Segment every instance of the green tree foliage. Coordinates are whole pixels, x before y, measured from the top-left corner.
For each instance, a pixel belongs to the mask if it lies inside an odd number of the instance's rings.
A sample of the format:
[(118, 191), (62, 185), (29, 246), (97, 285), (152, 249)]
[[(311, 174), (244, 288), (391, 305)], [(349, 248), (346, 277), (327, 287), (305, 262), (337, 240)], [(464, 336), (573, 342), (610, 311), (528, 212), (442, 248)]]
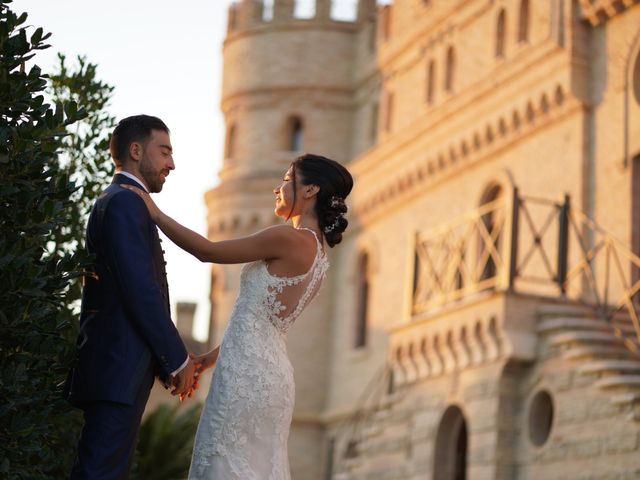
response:
[(197, 404), (179, 414), (180, 405), (173, 407), (166, 405), (161, 405), (151, 414), (147, 417), (141, 426), (139, 440), (134, 459), (134, 466), (131, 476), (132, 480), (172, 480), (186, 478), (188, 473), (194, 441), (202, 405)]
[(84, 232), (89, 212), (93, 203), (111, 180), (114, 172), (114, 166), (109, 153), (109, 142), (110, 134), (116, 124), (115, 118), (107, 110), (115, 87), (97, 78), (97, 65), (89, 62), (82, 56), (77, 56), (77, 66), (70, 68), (67, 64), (65, 55), (58, 53), (58, 71), (50, 76), (50, 95), (55, 103), (63, 103), (74, 102), (82, 107), (88, 113), (85, 117), (68, 128), (69, 135), (61, 138), (61, 168), (78, 187), (71, 197), (72, 202), (68, 208), (67, 222), (49, 238), (57, 253), (75, 252), (84, 239)]
[[(84, 256), (83, 248), (86, 224), (92, 205), (111, 180), (115, 166), (111, 160), (108, 147), (110, 135), (116, 123), (115, 118), (107, 110), (115, 87), (97, 78), (97, 65), (87, 61), (86, 57), (78, 56), (76, 66), (68, 67), (65, 55), (59, 53), (57, 72), (49, 76), (49, 93), (55, 104), (73, 102), (82, 106), (86, 113), (85, 117), (67, 128), (68, 135), (60, 138), (59, 157), (61, 172), (74, 182), (77, 188), (71, 196), (64, 213), (65, 221), (52, 231), (48, 238), (48, 249), (57, 256), (75, 253), (82, 265), (91, 260)], [(67, 306), (70, 320), (76, 317), (81, 293), (81, 283), (77, 281), (71, 285)]]
[(54, 107), (45, 100), (47, 77), (37, 65), (27, 68), (27, 63), (38, 51), (49, 47), (46, 42), (50, 35), (27, 24), (27, 14), (16, 15), (10, 8), (11, 0), (0, 0), (0, 232), (0, 402), (0, 479), (52, 479), (67, 478), (77, 436), (78, 415), (61, 396), (61, 387), (73, 358), (77, 322), (72, 312), (78, 289), (73, 287), (87, 259), (75, 253), (84, 232), (84, 218), (87, 208), (85, 196), (94, 197), (105, 177), (99, 172), (102, 160), (97, 151), (103, 148), (105, 139), (97, 129), (113, 124), (109, 116), (95, 111), (105, 106), (112, 89), (95, 80), (95, 67), (82, 60), (78, 73), (68, 73), (62, 56), (60, 72), (52, 78), (50, 95), (56, 102)]

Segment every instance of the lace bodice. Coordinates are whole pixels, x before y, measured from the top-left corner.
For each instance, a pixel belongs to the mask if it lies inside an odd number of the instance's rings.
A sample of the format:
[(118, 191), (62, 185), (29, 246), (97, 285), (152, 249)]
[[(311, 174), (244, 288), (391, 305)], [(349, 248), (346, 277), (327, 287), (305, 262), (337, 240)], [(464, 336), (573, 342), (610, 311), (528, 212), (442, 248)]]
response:
[(306, 273), (291, 277), (280, 277), (270, 273), (266, 262), (258, 261), (247, 264), (242, 268), (239, 294), (223, 339), (209, 394), (205, 403), (197, 433), (189, 479), (210, 479), (217, 478), (249, 480), (254, 479), (286, 480), (290, 479), (287, 455), (287, 441), (294, 403), (293, 371), (287, 355), (285, 340), (287, 331), (318, 292), (328, 267), (328, 260), (314, 231), (305, 229), (313, 233), (316, 240), (316, 254), (312, 265)]
[(307, 305), (317, 293), (328, 267), (328, 262), (318, 239), (314, 231), (304, 228), (314, 234), (317, 245), (317, 249), (313, 264), (308, 272), (294, 277), (279, 277), (269, 273), (266, 262), (262, 261), (257, 263), (263, 268), (266, 275), (266, 294), (264, 298), (264, 305), (270, 322), (284, 334), (296, 320)]
[(283, 277), (271, 274), (265, 261), (261, 260), (244, 265), (241, 272), (239, 294), (232, 315), (232, 320), (239, 308), (262, 316), (266, 314), (267, 319), (282, 333), (286, 333), (308, 304), (318, 292), (329, 265), (321, 244), (314, 231), (306, 228), (300, 228), (312, 233), (316, 241), (316, 254), (311, 267), (306, 273), (291, 277)]

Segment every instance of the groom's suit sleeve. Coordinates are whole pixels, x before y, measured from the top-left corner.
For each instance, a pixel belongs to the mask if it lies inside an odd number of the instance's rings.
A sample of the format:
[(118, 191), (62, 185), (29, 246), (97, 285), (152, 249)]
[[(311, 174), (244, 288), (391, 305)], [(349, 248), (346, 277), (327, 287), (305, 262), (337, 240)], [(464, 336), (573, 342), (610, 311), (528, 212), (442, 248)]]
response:
[(153, 240), (150, 236), (150, 217), (144, 202), (133, 192), (123, 191), (117, 193), (110, 201), (105, 214), (102, 233), (106, 241), (106, 251), (108, 264), (120, 290), (128, 317), (132, 321), (140, 335), (148, 345), (167, 378), (182, 366), (188, 355), (184, 345), (166, 307), (166, 302), (157, 279), (152, 251)]

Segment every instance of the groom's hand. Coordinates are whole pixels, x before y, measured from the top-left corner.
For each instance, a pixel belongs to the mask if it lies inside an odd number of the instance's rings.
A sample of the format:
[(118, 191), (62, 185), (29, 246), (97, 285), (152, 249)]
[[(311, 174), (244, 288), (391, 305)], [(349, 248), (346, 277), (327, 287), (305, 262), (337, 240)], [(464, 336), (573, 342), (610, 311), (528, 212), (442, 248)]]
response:
[(190, 356), (187, 365), (179, 372), (174, 376), (172, 384), (174, 388), (171, 392), (172, 395), (179, 395), (183, 396), (189, 392), (193, 384), (194, 379), (195, 365), (192, 358)]

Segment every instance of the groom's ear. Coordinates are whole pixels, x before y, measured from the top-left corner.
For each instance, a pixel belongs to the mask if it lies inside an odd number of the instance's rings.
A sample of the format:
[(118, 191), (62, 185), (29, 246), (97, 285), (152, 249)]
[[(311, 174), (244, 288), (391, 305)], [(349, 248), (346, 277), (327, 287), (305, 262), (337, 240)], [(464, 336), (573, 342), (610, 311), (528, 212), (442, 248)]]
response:
[(129, 156), (131, 160), (138, 161), (141, 159), (143, 151), (142, 145), (140, 143), (136, 142), (132, 142), (129, 146)]

